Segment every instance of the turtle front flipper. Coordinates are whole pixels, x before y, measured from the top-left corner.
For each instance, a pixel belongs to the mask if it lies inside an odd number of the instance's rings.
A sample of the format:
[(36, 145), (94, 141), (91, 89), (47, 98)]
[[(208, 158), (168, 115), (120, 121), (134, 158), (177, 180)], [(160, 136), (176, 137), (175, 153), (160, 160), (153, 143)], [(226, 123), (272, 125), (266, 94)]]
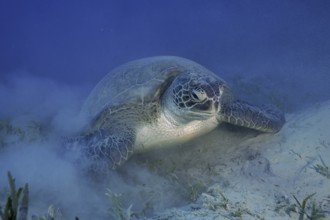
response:
[(276, 133), (281, 129), (285, 122), (285, 118), (284, 113), (272, 105), (256, 106), (246, 102), (238, 100), (232, 102), (226, 103), (222, 105), (219, 115), (219, 120), (232, 124), (249, 128), (257, 130), (264, 132), (271, 132)]
[(67, 151), (79, 152), (78, 160), (83, 162), (87, 167), (88, 170), (96, 171), (98, 172), (105, 169), (115, 169), (122, 164), (132, 155), (135, 136), (133, 132), (128, 132), (128, 130), (125, 130), (125, 137), (121, 135), (122, 136), (111, 134), (105, 130), (99, 129), (101, 130), (96, 130), (91, 133), (84, 135), (72, 138), (67, 138), (65, 142), (65, 146)]

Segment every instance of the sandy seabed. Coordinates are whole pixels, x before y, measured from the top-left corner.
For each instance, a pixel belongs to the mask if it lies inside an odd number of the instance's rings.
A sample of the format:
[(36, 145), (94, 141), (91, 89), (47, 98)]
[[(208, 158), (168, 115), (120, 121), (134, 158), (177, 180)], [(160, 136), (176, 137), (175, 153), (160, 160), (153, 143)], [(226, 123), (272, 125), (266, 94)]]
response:
[[(188, 205), (168, 209), (155, 215), (152, 219), (298, 219), (301, 214), (302, 208), (295, 199), (302, 205), (303, 200), (310, 195), (313, 194), (306, 202), (304, 219), (325, 219), (330, 219), (330, 100), (295, 114), (286, 115), (287, 122), (278, 134), (262, 134), (235, 128), (220, 128), (208, 135), (199, 139), (188, 146), (184, 146), (176, 153), (177, 157), (172, 157), (168, 163), (176, 167), (172, 173), (178, 180), (183, 179), (188, 188), (187, 192), (191, 199), (195, 201)], [(315, 215), (311, 216), (313, 205), (315, 210), (320, 214), (319, 218)]]
[[(293, 114), (286, 115), (287, 121), (282, 130), (276, 134), (265, 134), (224, 124), (214, 131), (187, 144), (145, 153), (133, 156), (129, 161), (98, 183), (78, 174), (75, 168), (42, 147), (19, 148), (8, 151), (5, 147), (0, 156), (1, 179), (5, 179), (5, 171), (11, 170), (19, 186), (28, 181), (30, 185), (30, 213), (45, 213), (49, 205), (54, 205), (63, 213), (54, 219), (73, 219), (78, 216), (82, 219), (112, 219), (116, 217), (116, 213), (109, 214), (113, 205), (105, 195), (107, 188), (123, 195), (122, 212), (121, 219), (200, 219), (299, 219), (302, 215), (302, 204), (304, 199), (310, 196), (306, 203), (304, 219), (311, 219), (313, 209), (321, 218), (313, 219), (330, 219), (330, 107), (330, 100)], [(1, 181), (1, 190), (6, 183)], [(127, 216), (127, 210), (133, 215)]]

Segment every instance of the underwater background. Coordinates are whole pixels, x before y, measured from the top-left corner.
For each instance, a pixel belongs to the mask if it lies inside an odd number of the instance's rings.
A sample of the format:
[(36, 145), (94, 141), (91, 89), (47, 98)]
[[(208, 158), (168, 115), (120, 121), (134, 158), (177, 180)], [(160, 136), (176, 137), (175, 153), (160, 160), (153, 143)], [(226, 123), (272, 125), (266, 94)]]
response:
[[(111, 69), (130, 60), (155, 55), (174, 55), (189, 58), (207, 67), (232, 84), (238, 81), (244, 83), (252, 83), (259, 89), (266, 90), (266, 95), (271, 90), (283, 99), (287, 100), (289, 110), (295, 110), (304, 105), (329, 98), (328, 86), (329, 78), (329, 57), (330, 45), (329, 2), (324, 0), (316, 1), (226, 1), (149, 1), (60, 1), (2, 1), (0, 9), (1, 40), (0, 45), (0, 60), (1, 82), (6, 83), (14, 75), (29, 75), (71, 85), (87, 85), (92, 87)], [(250, 97), (250, 94), (238, 93)], [(259, 96), (258, 92), (254, 95)]]
[[(259, 104), (266, 103), (274, 104), (300, 122), (304, 117), (293, 116), (330, 100), (330, 0), (309, 1), (305, 0), (279, 1), (274, 0), (256, 1), (209, 0), (153, 1), (144, 0), (134, 1), (99, 0), (95, 1), (33, 0), (25, 1), (5, 0), (0, 3), (0, 207), (4, 207), (7, 187), (7, 170), (11, 171), (19, 186), (30, 183), (32, 212), (41, 215), (52, 205), (69, 207), (66, 214), (73, 206), (75, 211), (60, 219), (72, 219), (76, 214), (85, 217), (80, 219), (107, 219), (107, 211), (110, 206), (103, 197), (107, 188), (116, 189), (116, 185), (122, 186), (119, 192), (131, 195), (132, 203), (141, 215), (149, 217), (162, 210), (187, 204), (183, 199), (174, 200), (176, 194), (167, 175), (169, 171), (162, 169), (152, 173), (156, 160), (141, 171), (134, 162), (121, 170), (122, 175), (113, 174), (113, 183), (95, 187), (96, 183), (80, 177), (71, 165), (55, 156), (50, 149), (56, 148), (56, 138), (66, 133), (73, 133), (80, 125), (75, 118), (84, 100), (92, 88), (112, 69), (128, 61), (149, 56), (166, 55), (180, 56), (193, 60), (211, 70), (229, 83), (237, 97)], [(164, 186), (160, 185), (154, 191), (172, 192), (162, 198), (163, 205), (154, 196), (150, 203), (158, 204), (153, 207), (145, 201), (145, 195), (140, 196), (145, 179), (155, 185), (168, 181)], [(330, 158), (330, 140), (313, 136), (319, 145), (326, 146), (320, 164), (325, 166), (324, 158)], [(325, 119), (321, 117), (305, 126), (316, 126)], [(249, 133), (239, 137), (244, 141), (255, 135)], [(235, 140), (238, 136), (228, 134), (229, 142)], [(131, 202), (126, 197), (125, 208), (130, 207)], [(193, 200), (203, 192), (198, 190), (193, 196)], [(325, 110), (324, 117), (330, 117), (330, 112)], [(316, 150), (314, 157), (318, 157), (321, 152)], [(192, 164), (188, 163), (180, 166), (186, 168)], [(112, 203), (114, 194), (108, 193)], [(325, 131), (330, 128), (325, 125), (321, 130)], [(227, 181), (216, 179), (211, 183)], [(135, 187), (140, 189), (139, 193), (134, 191)], [(283, 219), (291, 219), (288, 214)], [(192, 174), (201, 175), (194, 170)], [(181, 149), (181, 156), (186, 151)]]

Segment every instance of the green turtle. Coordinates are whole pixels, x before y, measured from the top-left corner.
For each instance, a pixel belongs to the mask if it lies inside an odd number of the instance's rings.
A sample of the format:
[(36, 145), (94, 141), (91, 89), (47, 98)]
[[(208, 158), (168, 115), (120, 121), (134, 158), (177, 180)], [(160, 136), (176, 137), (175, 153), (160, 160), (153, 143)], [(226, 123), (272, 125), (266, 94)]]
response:
[(276, 108), (271, 106), (256, 106), (243, 101), (235, 100), (227, 83), (209, 70), (193, 61), (184, 58), (171, 56), (156, 56), (132, 61), (115, 69), (108, 74), (97, 84), (88, 97), (82, 109), (83, 114), (88, 120), (88, 124), (78, 137), (71, 139), (71, 143), (75, 143), (84, 156), (89, 159), (94, 167), (105, 166), (113, 169), (124, 163), (133, 153), (166, 146), (184, 142), (209, 132), (217, 127), (221, 122), (225, 122), (236, 125), (254, 129), (264, 132), (278, 132), (285, 122), (284, 114)]

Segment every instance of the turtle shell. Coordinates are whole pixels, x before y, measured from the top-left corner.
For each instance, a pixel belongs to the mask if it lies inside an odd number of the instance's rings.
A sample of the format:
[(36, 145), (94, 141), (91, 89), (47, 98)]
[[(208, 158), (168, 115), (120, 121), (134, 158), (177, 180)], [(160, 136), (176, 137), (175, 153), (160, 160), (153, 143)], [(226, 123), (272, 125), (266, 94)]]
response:
[(178, 75), (188, 72), (193, 72), (199, 74), (216, 76), (211, 71), (200, 65), (190, 60), (183, 58), (171, 56), (158, 56), (156, 57), (144, 58), (121, 65), (110, 72), (97, 84), (85, 101), (82, 112), (92, 119), (106, 107), (119, 106), (124, 104), (137, 103), (146, 103), (159, 100), (160, 97), (171, 83)]

